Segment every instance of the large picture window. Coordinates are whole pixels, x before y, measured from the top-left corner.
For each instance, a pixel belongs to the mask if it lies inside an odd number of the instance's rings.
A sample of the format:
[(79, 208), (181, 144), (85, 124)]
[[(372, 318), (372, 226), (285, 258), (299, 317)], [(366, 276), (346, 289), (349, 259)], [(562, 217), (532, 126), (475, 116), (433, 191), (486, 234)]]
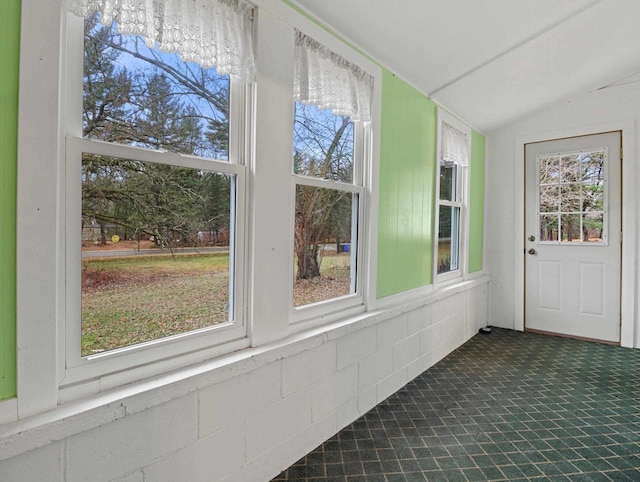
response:
[(470, 144), (470, 130), (454, 118), (439, 110), (438, 149), (437, 184), (438, 188), (436, 197), (437, 207), (437, 228), (435, 262), (435, 274), (437, 280), (445, 280), (463, 275), (464, 270), (466, 228), (465, 230), (466, 216), (465, 210), (466, 206)]
[[(200, 335), (222, 329), (227, 338), (243, 332), (243, 310), (236, 309), (243, 299), (241, 261), (236, 254), (243, 251), (244, 201), (246, 170), (242, 148), (243, 82), (250, 74), (238, 72), (232, 60), (203, 56), (206, 50), (194, 51), (174, 37), (174, 43), (162, 44), (145, 30), (146, 35), (131, 35), (130, 17), (106, 18), (106, 11), (91, 12), (91, 3), (83, 9), (75, 5), (75, 12), (84, 15), (83, 21), (70, 16), (69, 43), (78, 43), (82, 24), (82, 86), (70, 82), (68, 100), (73, 107), (81, 89), (81, 116), (68, 116), (66, 160), (67, 178), (67, 287), (67, 322), (67, 351), (69, 367), (136, 347), (147, 347), (191, 333)], [(189, 16), (176, 15), (177, 2), (166, 1), (164, 30), (189, 22)], [(241, 19), (248, 15), (241, 3), (226, 3)], [(68, 60), (71, 79), (79, 63), (72, 57)], [(211, 43), (206, 32), (202, 32), (202, 45)], [(217, 13), (201, 9), (201, 14)]]

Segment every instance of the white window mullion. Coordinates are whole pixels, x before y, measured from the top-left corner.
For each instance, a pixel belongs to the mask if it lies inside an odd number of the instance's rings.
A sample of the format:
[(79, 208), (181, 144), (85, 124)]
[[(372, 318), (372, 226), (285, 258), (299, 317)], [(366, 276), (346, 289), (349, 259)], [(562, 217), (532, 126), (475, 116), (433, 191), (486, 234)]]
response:
[(325, 189), (331, 189), (360, 194), (364, 191), (363, 186), (328, 180), (297, 175), (293, 174), (293, 179), (296, 185), (302, 185), (315, 187)]
[(185, 167), (236, 175), (244, 172), (244, 166), (223, 161), (207, 159), (171, 152), (110, 143), (91, 139), (71, 137), (67, 137), (67, 146), (71, 146), (74, 151), (79, 151), (82, 153), (93, 154), (118, 158), (135, 160), (172, 166)]

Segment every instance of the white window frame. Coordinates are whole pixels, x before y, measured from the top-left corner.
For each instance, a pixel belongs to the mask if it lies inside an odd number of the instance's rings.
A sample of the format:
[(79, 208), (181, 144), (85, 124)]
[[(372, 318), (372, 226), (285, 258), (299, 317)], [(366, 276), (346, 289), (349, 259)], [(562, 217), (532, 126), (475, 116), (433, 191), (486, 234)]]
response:
[[(244, 279), (247, 183), (246, 157), (250, 153), (245, 142), (249, 135), (243, 127), (249, 125), (246, 108), (249, 89), (239, 82), (232, 81), (230, 86), (229, 161), (217, 160), (100, 141), (82, 137), (82, 107), (83, 31), (84, 19), (66, 12), (66, 58), (61, 68), (62, 75), (66, 77), (66, 135), (64, 168), (65, 172), (64, 201), (65, 220), (64, 231), (66, 235), (64, 256), (65, 282), (64, 304), (65, 310), (64, 346), (66, 371), (60, 385), (64, 386), (125, 369), (220, 346), (232, 342), (237, 342), (248, 336), (245, 312), (245, 283)], [(206, 170), (234, 176), (235, 182), (232, 186), (231, 221), (235, 224), (230, 242), (230, 297), (234, 319), (229, 322), (115, 349), (88, 356), (81, 357), (81, 266), (80, 225), (72, 221), (79, 219), (81, 194), (80, 171), (82, 153), (96, 154), (154, 163)]]
[[(468, 275), (468, 234), (469, 230), (468, 207), (471, 158), (466, 166), (456, 165), (456, 199), (452, 201), (440, 199), (440, 173), (442, 154), (442, 127), (444, 122), (467, 134), (468, 152), (471, 153), (471, 129), (465, 124), (441, 108), (438, 108), (437, 146), (436, 155), (436, 183), (435, 196), (433, 274), (434, 284), (446, 282), (461, 278), (465, 279)], [(457, 269), (442, 273), (438, 273), (438, 255), (440, 206), (459, 207), (458, 236), (458, 265)]]
[(338, 190), (358, 195), (358, 204), (352, 208), (352, 235), (355, 234), (356, 242), (351, 244), (356, 247), (350, 251), (351, 288), (355, 284), (354, 292), (346, 295), (295, 307), (293, 303), (293, 291), (295, 282), (294, 269), (291, 270), (290, 281), (291, 290), (290, 303), (290, 320), (292, 324), (296, 324), (325, 315), (344, 311), (364, 304), (364, 263), (360, 261), (360, 254), (364, 246), (363, 239), (366, 222), (365, 215), (366, 191), (364, 183), (364, 176), (365, 166), (370, 158), (370, 149), (366, 147), (364, 140), (370, 137), (369, 133), (370, 127), (360, 122), (353, 122), (353, 179), (351, 183), (330, 180), (297, 174), (293, 170), (292, 162), (291, 187), (291, 215), (293, 220), (290, 239), (292, 254), (294, 250), (296, 195), (297, 186), (307, 186)]
[[(291, 186), (290, 214), (291, 220), (289, 236), (290, 265), (289, 274), (289, 314), (290, 332), (295, 332), (327, 324), (331, 322), (364, 312), (376, 304), (376, 282), (377, 264), (379, 139), (381, 111), (381, 69), (355, 52), (333, 36), (327, 34), (323, 28), (305, 18), (299, 18), (296, 23), (296, 29), (321, 43), (328, 49), (334, 52), (372, 76), (374, 80), (371, 113), (372, 122), (353, 122), (353, 176), (352, 183), (339, 182), (295, 174), (293, 170), (293, 159), (290, 160)], [(297, 185), (303, 185), (342, 190), (358, 194), (357, 212), (352, 213), (352, 223), (358, 223), (353, 232), (357, 233), (356, 250), (351, 250), (351, 282), (356, 284), (356, 291), (347, 295), (297, 307), (293, 307), (293, 293), (295, 278), (293, 269), (296, 196)], [(295, 111), (295, 102), (292, 98), (291, 113)], [(294, 120), (292, 115), (291, 133)]]

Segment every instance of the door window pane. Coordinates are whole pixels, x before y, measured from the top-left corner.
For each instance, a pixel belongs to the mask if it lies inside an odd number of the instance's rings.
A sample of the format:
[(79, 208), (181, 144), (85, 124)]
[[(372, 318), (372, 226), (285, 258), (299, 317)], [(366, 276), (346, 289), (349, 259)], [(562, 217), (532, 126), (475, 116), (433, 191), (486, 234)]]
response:
[(561, 214), (561, 240), (565, 242), (577, 242), (581, 241), (581, 231), (580, 233), (581, 225), (581, 218), (579, 214)]
[(294, 266), (294, 298), (293, 303), (295, 307), (348, 295), (356, 292), (355, 271), (357, 251), (357, 227), (358, 195), (345, 191), (302, 185), (297, 185), (296, 190), (296, 204), (294, 245), (295, 249)]
[(209, 171), (88, 154), (84, 154), (82, 165), (82, 220), (82, 295), (82, 352), (84, 356), (228, 322), (231, 316), (230, 261), (233, 222), (231, 218), (235, 177)]
[(550, 183), (554, 184), (559, 182), (560, 175), (559, 172), (559, 161), (560, 161), (558, 156), (551, 157), (544, 157), (540, 158), (539, 163), (539, 181), (541, 185)]
[(458, 270), (459, 266), (459, 230), (460, 208), (451, 206), (440, 205), (439, 210), (438, 252), (438, 259), (437, 274)]
[(598, 152), (593, 152), (585, 154), (582, 159), (582, 178), (584, 182), (597, 184), (604, 181), (604, 154), (603, 150)]
[(566, 213), (576, 212), (580, 212), (581, 208), (581, 185), (578, 183), (573, 183), (569, 184), (563, 184), (561, 187), (561, 212)]
[(580, 180), (581, 176), (581, 165), (580, 161), (576, 155), (565, 155), (561, 157), (560, 167), (561, 165), (561, 178), (562, 182), (575, 182)]
[(587, 213), (583, 215), (583, 242), (596, 243), (601, 243), (605, 240), (603, 239), (604, 219), (604, 213), (595, 213)]
[(560, 208), (560, 189), (558, 185), (541, 185), (540, 189), (539, 208), (540, 212), (559, 212)]
[(558, 215), (556, 214), (550, 215), (546, 214), (542, 214), (540, 217), (540, 230), (539, 237), (540, 241), (558, 241), (559, 226), (558, 225)]
[(584, 211), (604, 211), (604, 183), (603, 181), (597, 184), (587, 184), (583, 185), (583, 195)]
[(570, 154), (537, 156), (539, 187), (538, 205), (539, 225), (539, 242), (582, 243), (604, 243), (606, 229), (604, 213), (606, 209), (605, 186), (605, 173), (607, 154), (606, 148), (598, 150)]

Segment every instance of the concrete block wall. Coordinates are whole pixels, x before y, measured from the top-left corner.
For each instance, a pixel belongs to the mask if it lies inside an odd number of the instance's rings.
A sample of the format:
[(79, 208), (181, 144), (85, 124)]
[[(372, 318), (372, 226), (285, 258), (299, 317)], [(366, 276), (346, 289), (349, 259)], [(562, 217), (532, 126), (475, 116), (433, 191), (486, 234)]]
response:
[(396, 391), (466, 341), (487, 323), (488, 302), (487, 281), (444, 295), (436, 296), (427, 304), (414, 303), (390, 310), (391, 315), (379, 321), (323, 335), (320, 342), (306, 345), (302, 350), (279, 346), (281, 354), (222, 381), (195, 389), (169, 401), (58, 440), (52, 440), (42, 446), (0, 462), (0, 478), (3, 482), (28, 481), (117, 481), (121, 482), (228, 481), (267, 481)]

